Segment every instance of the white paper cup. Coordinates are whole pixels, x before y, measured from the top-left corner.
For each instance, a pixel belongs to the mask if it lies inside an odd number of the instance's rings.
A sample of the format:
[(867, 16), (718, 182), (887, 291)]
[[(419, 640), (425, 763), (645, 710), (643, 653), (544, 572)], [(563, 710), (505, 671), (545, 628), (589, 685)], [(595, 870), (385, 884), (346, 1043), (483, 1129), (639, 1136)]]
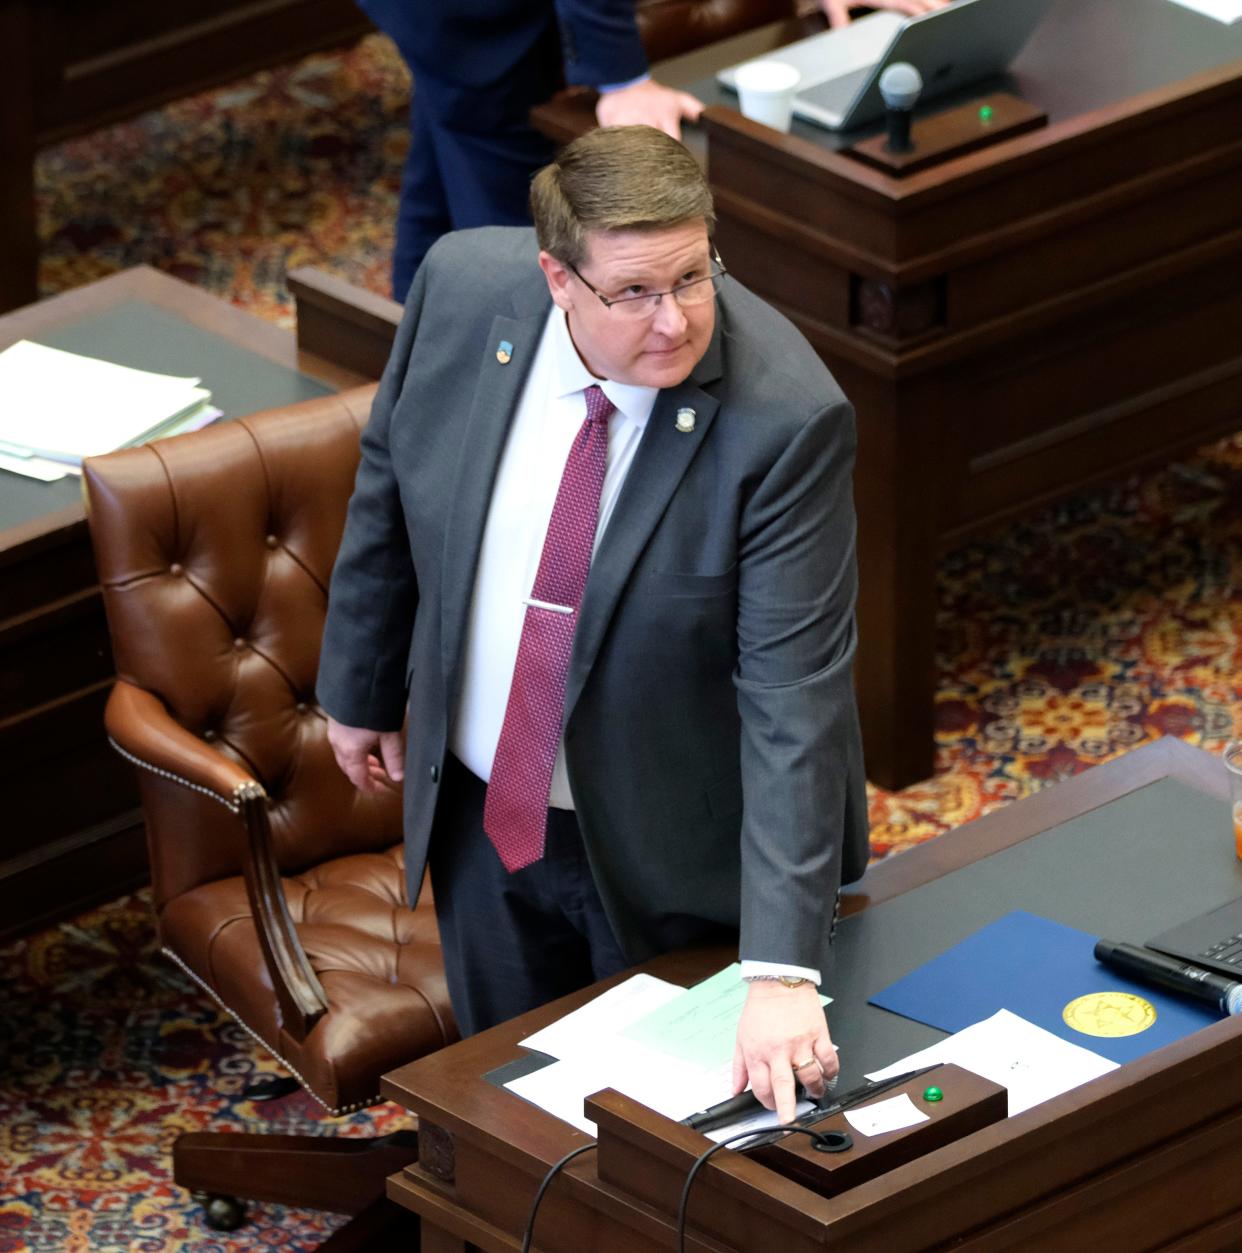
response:
[(778, 130), (788, 131), (790, 127), (792, 102), (800, 77), (799, 71), (788, 63), (772, 60), (761, 60), (739, 66), (735, 72), (735, 82), (738, 93), (740, 110), (744, 116), (766, 124)]

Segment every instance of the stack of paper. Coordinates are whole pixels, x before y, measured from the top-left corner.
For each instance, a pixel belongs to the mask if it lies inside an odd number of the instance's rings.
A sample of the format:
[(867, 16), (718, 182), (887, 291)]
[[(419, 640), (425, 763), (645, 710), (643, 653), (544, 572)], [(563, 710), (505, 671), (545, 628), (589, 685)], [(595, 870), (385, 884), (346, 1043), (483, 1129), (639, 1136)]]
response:
[[(583, 1098), (609, 1086), (673, 1119), (681, 1119), (728, 1098), (732, 1092), (732, 1060), (737, 1024), (747, 992), (736, 963), (688, 990), (646, 974), (635, 975), (582, 1007), (522, 1041), (523, 1045), (557, 1058), (556, 1062), (504, 1084), (510, 1090), (590, 1134), (595, 1134), (594, 1124), (583, 1114)], [(744, 1121), (757, 1129), (776, 1123), (775, 1114), (766, 1112)], [(744, 1125), (740, 1123), (711, 1133), (717, 1139)]]
[(673, 1118), (682, 1117), (728, 1097), (730, 1076), (717, 1067), (705, 1067), (660, 1053), (626, 1036), (626, 1029), (652, 1012), (687, 995), (685, 989), (645, 974), (635, 975), (579, 1009), (522, 1041), (524, 1046), (553, 1056), (556, 1062), (504, 1085), (510, 1090), (590, 1134), (595, 1134), (594, 1124), (583, 1113), (583, 1099), (609, 1086)]
[(46, 480), (77, 469), (85, 458), (201, 426), (219, 416), (199, 378), (181, 378), (131, 368), (22, 340), (0, 353), (0, 466)]

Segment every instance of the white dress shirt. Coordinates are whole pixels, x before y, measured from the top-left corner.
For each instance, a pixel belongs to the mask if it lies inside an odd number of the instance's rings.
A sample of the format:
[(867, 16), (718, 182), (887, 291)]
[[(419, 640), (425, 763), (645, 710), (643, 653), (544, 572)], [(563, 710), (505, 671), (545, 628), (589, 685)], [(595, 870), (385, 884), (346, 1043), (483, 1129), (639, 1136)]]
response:
[[(617, 410), (610, 419), (606, 468), (595, 539), (596, 550), (606, 528), (659, 390), (596, 379), (582, 362), (570, 337), (565, 312), (554, 305), (547, 321), (508, 436), (493, 489), (476, 572), (464, 653), (463, 683), (450, 742), (453, 754), (477, 777), (488, 782), (505, 714), (525, 613), (524, 599), (530, 595), (560, 482), (573, 440), (586, 420), (585, 388), (597, 383)], [(551, 808), (574, 809), (562, 746), (558, 747), (549, 799)]]
[[(525, 600), (531, 593), (560, 481), (574, 439), (586, 418), (585, 389), (597, 383), (617, 410), (610, 419), (606, 469), (593, 552), (598, 549), (657, 397), (658, 389), (598, 379), (585, 367), (570, 337), (565, 311), (553, 305), (513, 419), (492, 492), (476, 571), (464, 651), (463, 683), (450, 738), (451, 751), (479, 780), (489, 781), (507, 705), (525, 614)], [(574, 809), (562, 743), (558, 748), (549, 795), (550, 808)], [(743, 961), (741, 976), (789, 974), (821, 981), (817, 970), (772, 963)]]

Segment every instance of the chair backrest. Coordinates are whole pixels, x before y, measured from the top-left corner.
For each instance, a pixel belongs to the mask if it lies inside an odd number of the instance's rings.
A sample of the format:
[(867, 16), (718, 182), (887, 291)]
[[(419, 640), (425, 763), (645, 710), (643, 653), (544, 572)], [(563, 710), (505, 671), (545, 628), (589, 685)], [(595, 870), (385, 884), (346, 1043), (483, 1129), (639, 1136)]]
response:
[[(267, 791), (275, 851), (282, 870), (292, 872), (334, 856), (388, 848), (402, 837), (399, 797), (359, 795), (334, 765), (314, 690), (330, 573), (338, 549), (373, 387), (219, 424), (198, 432), (89, 460), (85, 474), (89, 514), (119, 679), (155, 695), (178, 724), (246, 768)], [(144, 797), (157, 906), (197, 883), (237, 873), (236, 823), (227, 811), (185, 788), (169, 787), (154, 779)]]
[(639, 29), (649, 59), (654, 62), (670, 58), (767, 23), (794, 16), (799, 8), (798, 0), (637, 0), (636, 11)]

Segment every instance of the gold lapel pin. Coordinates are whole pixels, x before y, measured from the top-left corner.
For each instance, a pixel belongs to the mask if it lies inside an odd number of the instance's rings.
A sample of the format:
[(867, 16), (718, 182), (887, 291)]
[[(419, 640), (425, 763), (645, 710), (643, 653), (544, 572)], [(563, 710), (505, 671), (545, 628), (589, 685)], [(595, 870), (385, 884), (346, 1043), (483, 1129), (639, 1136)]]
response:
[(496, 359), (502, 365), (508, 364), (512, 358), (513, 345), (508, 341), (503, 340), (499, 342), (496, 353)]
[(696, 411), (692, 408), (680, 408), (676, 413), (675, 422), (676, 429), (682, 433), (690, 433), (695, 429), (696, 419)]

